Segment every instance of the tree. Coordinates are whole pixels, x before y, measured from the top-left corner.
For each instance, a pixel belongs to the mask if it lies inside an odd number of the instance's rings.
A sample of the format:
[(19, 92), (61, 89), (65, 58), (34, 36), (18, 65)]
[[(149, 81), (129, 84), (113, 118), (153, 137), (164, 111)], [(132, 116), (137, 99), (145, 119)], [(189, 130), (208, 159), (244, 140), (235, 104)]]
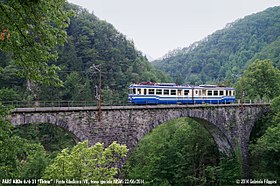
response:
[(177, 75), (177, 77), (175, 81), (175, 82), (177, 85), (181, 85), (185, 82), (184, 81), (181, 74)]
[(264, 134), (250, 145), (252, 164), (252, 173), (254, 177), (264, 178), (268, 179), (279, 180), (280, 176), (279, 169), (280, 171), (280, 153), (279, 155), (280, 147), (279, 143), (280, 139), (280, 96), (276, 97), (278, 98), (273, 99), (271, 106), (271, 110), (270, 119), (267, 119), (265, 125), (268, 127)]
[(8, 88), (2, 88), (4, 89), (0, 89), (0, 101), (14, 101), (12, 100), (18, 101), (20, 100), (20, 96), (15, 90)]
[(46, 153), (42, 145), (33, 143), (17, 136), (12, 133), (12, 129), (13, 127), (11, 123), (5, 119), (9, 113), (9, 109), (3, 107), (0, 102), (0, 180), (10, 178), (41, 178), (42, 175), (48, 162), (48, 157), (47, 159)]
[(69, 24), (69, 16), (73, 15), (71, 11), (65, 11), (64, 6), (65, 0), (51, 0), (47, 1), (39, 0), (28, 0), (24, 1), (18, 0), (13, 0), (9, 1), (0, 1), (0, 13), (1, 17), (0, 26), (0, 49), (3, 51), (12, 53), (12, 56), (15, 61), (15, 63), (19, 68), (19, 73), (27, 78), (46, 83), (51, 85), (51, 82), (60, 83), (59, 79), (55, 72), (60, 68), (54, 65), (49, 65), (49, 62), (57, 59), (57, 53), (55, 47), (64, 43), (67, 35), (65, 29)]
[(50, 162), (50, 160), (48, 156), (46, 151), (42, 145), (38, 143), (36, 144), (22, 138), (21, 140), (24, 142), (20, 149), (22, 151), (20, 159), (20, 165), (19, 169), (20, 171), (20, 175), (19, 177), (23, 179), (38, 179), (42, 177), (45, 170), (45, 169)]
[(63, 92), (64, 96), (63, 95), (63, 100), (80, 101), (87, 101), (92, 99), (92, 93), (90, 89), (90, 83), (87, 79), (86, 83), (84, 78), (76, 72), (71, 72), (70, 74), (66, 76), (66, 80), (64, 81), (65, 91)]
[(17, 157), (17, 153), (19, 149), (17, 147), (20, 142), (18, 138), (12, 136), (11, 128), (12, 128), (11, 124), (6, 120), (3, 118), (8, 115), (8, 110), (4, 108), (2, 104), (0, 102), (0, 179), (10, 178), (14, 178), (18, 176), (19, 172), (17, 171), (18, 165)]
[(181, 118), (161, 125), (154, 129), (152, 133), (149, 134), (139, 142), (139, 144), (128, 160), (125, 166), (125, 171), (127, 179), (135, 179), (139, 178), (144, 179), (146, 184), (153, 185), (205, 185), (205, 183), (218, 184), (217, 177), (217, 173), (218, 157), (219, 155), (218, 150), (213, 140), (205, 129), (197, 123), (192, 120), (184, 118)]
[(273, 98), (272, 105), (272, 110), (274, 114), (272, 119), (275, 124), (280, 124), (280, 96), (276, 97), (274, 100)]
[[(279, 18), (280, 7), (277, 6), (255, 14), (247, 16), (227, 25), (224, 29), (217, 31), (200, 41), (194, 43), (187, 47), (178, 50), (171, 55), (167, 55), (161, 59), (153, 61), (152, 64), (173, 78), (173, 82), (175, 82), (177, 74), (182, 74), (182, 78), (186, 81), (183, 83), (192, 82), (199, 83), (199, 79), (203, 83), (214, 82), (216, 83), (221, 81), (230, 80), (235, 84), (238, 79), (235, 77), (252, 62), (256, 59), (271, 59), (276, 67), (280, 68), (279, 59), (279, 34), (280, 30), (279, 23)], [(255, 55), (259, 53), (261, 51), (261, 55)], [(206, 73), (205, 77), (202, 72)], [(231, 68), (236, 67), (236, 70)], [(220, 68), (224, 68), (221, 71)], [(197, 77), (197, 81), (194, 77)]]
[(53, 164), (47, 167), (46, 172), (45, 170), (44, 178), (49, 179), (62, 179), (60, 180), (73, 179), (82, 180), (84, 179), (100, 181), (101, 180), (112, 180), (114, 176), (118, 173), (117, 163), (121, 161), (125, 157), (128, 150), (125, 145), (120, 145), (114, 142), (108, 147), (104, 149), (104, 145), (100, 143), (95, 144), (94, 146), (88, 147), (88, 140), (83, 142), (79, 143), (71, 150), (67, 149), (63, 149), (57, 156), (54, 160)]
[(273, 67), (272, 62), (269, 60), (257, 60), (251, 64), (245, 71), (244, 74), (239, 80), (236, 86), (236, 92), (240, 94), (241, 90), (241, 87), (243, 87), (243, 91), (245, 91), (245, 95), (250, 99), (257, 98), (261, 99), (265, 98), (268, 99), (272, 99), (278, 95), (280, 94), (280, 72), (277, 68)]
[(265, 133), (262, 137), (258, 139), (257, 143), (251, 147), (252, 151), (252, 161), (254, 162), (253, 167), (253, 175), (257, 177), (278, 180), (280, 179), (280, 172), (279, 174), (280, 166), (280, 153), (279, 155), (280, 147), (279, 143), (280, 139), (280, 126), (279, 124), (275, 126), (273, 126), (268, 128)]
[(20, 137), (25, 139), (32, 143), (40, 143), (48, 153), (49, 154), (50, 154), (53, 160), (56, 156), (62, 149), (74, 147), (76, 144), (76, 140), (77, 140), (74, 135), (65, 131), (65, 129), (56, 126), (52, 124), (45, 123), (39, 124), (35, 123), (35, 124), (22, 125), (14, 129), (13, 130), (13, 134)]
[[(23, 79), (16, 78), (19, 69), (15, 65), (12, 56), (0, 51), (0, 88), (11, 88), (19, 93), (21, 100), (42, 100), (88, 101), (95, 101), (94, 95), (95, 85), (99, 82), (98, 77), (98, 73), (90, 71), (90, 66), (94, 65), (102, 64), (102, 90), (107, 89), (114, 100), (123, 102), (127, 102), (127, 88), (129, 84), (138, 82), (151, 80), (161, 82), (166, 82), (167, 77), (154, 68), (141, 53), (135, 49), (133, 42), (128, 40), (124, 35), (120, 33), (110, 24), (99, 19), (94, 14), (90, 13), (85, 9), (73, 4), (66, 4), (64, 8), (75, 12), (76, 16), (71, 17), (71, 23), (66, 30), (68, 35), (67, 40), (64, 46), (55, 48), (50, 51), (55, 53), (56, 48), (58, 51), (58, 60), (54, 63), (52, 59), (48, 64), (55, 64), (62, 70), (58, 72), (59, 80), (63, 81), (64, 86), (58, 86), (34, 82)], [(47, 81), (51, 81), (55, 76), (48, 79), (46, 74), (42, 75)], [(31, 91), (26, 90), (27, 81), (29, 86)], [(8, 41), (5, 38), (5, 43), (11, 40), (12, 34)], [(28, 71), (31, 76), (33, 72)], [(103, 98), (107, 99), (105, 94)], [(43, 3), (50, 3), (48, 1)], [(34, 68), (29, 65), (28, 67)]]

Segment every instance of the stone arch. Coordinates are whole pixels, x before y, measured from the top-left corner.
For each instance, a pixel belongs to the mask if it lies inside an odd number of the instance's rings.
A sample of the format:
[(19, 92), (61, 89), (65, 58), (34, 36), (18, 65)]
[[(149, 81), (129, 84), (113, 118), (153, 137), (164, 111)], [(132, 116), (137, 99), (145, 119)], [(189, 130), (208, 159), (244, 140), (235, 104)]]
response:
[[(219, 150), (220, 151), (225, 154), (228, 155), (232, 154), (234, 146), (228, 137), (229, 132), (224, 128), (224, 122), (229, 122), (220, 118), (225, 118), (224, 115), (225, 115), (224, 110), (220, 110), (205, 108), (196, 110), (183, 108), (185, 109), (166, 109), (156, 110), (150, 109), (152, 110), (138, 111), (140, 112), (134, 111), (130, 117), (137, 118), (134, 115), (140, 116), (138, 119), (133, 119), (134, 123), (133, 125), (137, 126), (135, 134), (136, 134), (136, 138), (134, 142), (128, 140), (126, 144), (130, 144), (132, 150), (142, 138), (149, 133), (156, 127), (168, 121), (179, 118), (184, 117), (192, 118), (204, 127), (210, 134), (213, 138)], [(151, 118), (149, 119), (139, 119), (139, 118)], [(231, 120), (231, 118), (228, 119)]]
[(216, 144), (219, 150), (219, 151), (228, 156), (229, 156), (232, 154), (233, 150), (232, 144), (231, 144), (226, 136), (220, 130), (220, 129), (215, 126), (215, 125), (204, 119), (192, 117), (188, 117), (196, 121), (204, 127), (209, 133), (212, 137)]
[(232, 137), (236, 135), (236, 115), (233, 113), (237, 112), (235, 107), (233, 111), (229, 106), (228, 108), (222, 107), (212, 108), (206, 107), (204, 108), (190, 110), (183, 114), (190, 118), (194, 119), (196, 121), (202, 125), (210, 134), (213, 138), (219, 149), (219, 151), (228, 156), (232, 155), (234, 151), (235, 146), (234, 141)]
[(16, 127), (18, 127), (22, 125), (35, 124), (41, 124), (45, 123), (50, 124), (63, 129), (73, 137), (76, 142), (81, 141), (83, 140), (82, 135), (74, 128), (70, 126), (68, 122), (69, 122), (67, 118), (61, 117), (57, 114), (53, 113), (30, 113), (26, 114), (20, 113), (22, 114), (12, 115), (10, 119), (10, 120), (12, 124)]
[(42, 122), (44, 123), (37, 122), (35, 123), (29, 123), (17, 125), (14, 125), (16, 129), (17, 128), (21, 128), (25, 126), (32, 125), (47, 125), (49, 127), (53, 127), (57, 129), (55, 130), (60, 129), (64, 132), (62, 133), (67, 133), (67, 134), (75, 143), (76, 144), (81, 141), (74, 133), (58, 125), (56, 125), (52, 123)]

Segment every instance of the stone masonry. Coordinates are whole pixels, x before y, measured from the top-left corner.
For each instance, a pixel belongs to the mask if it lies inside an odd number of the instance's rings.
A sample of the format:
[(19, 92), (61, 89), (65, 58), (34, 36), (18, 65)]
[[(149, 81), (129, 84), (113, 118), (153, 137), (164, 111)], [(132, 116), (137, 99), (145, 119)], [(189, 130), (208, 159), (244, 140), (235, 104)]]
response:
[(98, 109), (95, 107), (69, 107), (23, 108), (18, 108), (13, 111), (11, 115), (10, 120), (15, 126), (33, 123), (49, 123), (61, 127), (75, 135), (81, 141), (88, 140), (90, 145), (99, 142), (103, 142), (106, 146), (115, 141), (121, 144), (126, 144), (129, 150), (133, 151), (139, 141), (154, 128), (159, 125), (170, 120), (182, 117), (189, 117), (194, 119), (200, 123), (209, 131), (221, 152), (229, 156), (234, 152), (240, 152), (243, 165), (243, 176), (248, 178), (249, 168), (248, 145), (251, 131), (257, 119), (270, 108), (268, 104), (258, 104), (234, 105), (230, 105), (172, 105), (138, 106), (124, 106), (102, 107), (102, 117), (100, 122), (98, 122)]

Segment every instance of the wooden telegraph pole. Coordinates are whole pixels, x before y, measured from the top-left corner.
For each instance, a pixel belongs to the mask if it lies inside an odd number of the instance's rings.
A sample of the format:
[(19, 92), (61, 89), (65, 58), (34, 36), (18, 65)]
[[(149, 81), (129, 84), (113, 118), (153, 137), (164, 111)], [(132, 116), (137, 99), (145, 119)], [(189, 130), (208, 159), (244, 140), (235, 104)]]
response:
[(99, 72), (99, 86), (96, 97), (98, 101), (98, 119), (99, 123), (101, 121), (102, 109), (101, 110), (102, 102), (102, 92), (101, 85), (102, 87), (101, 71), (101, 64), (96, 66), (96, 65), (93, 64), (90, 68), (93, 69), (93, 68)]
[(243, 88), (244, 85), (243, 78), (241, 75), (241, 92), (240, 105), (241, 112), (243, 112), (244, 96), (244, 86)]
[(101, 72), (101, 63), (99, 66), (99, 92), (98, 107), (98, 120), (100, 123), (101, 119), (102, 111), (101, 109), (102, 97), (102, 92), (101, 85), (102, 87)]

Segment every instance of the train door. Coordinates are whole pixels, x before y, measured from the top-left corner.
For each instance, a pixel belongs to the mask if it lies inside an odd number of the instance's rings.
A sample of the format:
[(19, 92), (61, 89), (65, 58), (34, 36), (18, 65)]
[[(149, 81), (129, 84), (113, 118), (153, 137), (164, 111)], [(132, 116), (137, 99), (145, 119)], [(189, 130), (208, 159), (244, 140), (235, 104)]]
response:
[(192, 88), (191, 97), (192, 95), (192, 102), (190, 103), (194, 104), (194, 88)]
[(189, 103), (189, 96), (190, 90), (185, 89), (184, 91), (183, 98), (183, 103), (186, 103), (184, 104)]
[(178, 89), (177, 94), (177, 103), (181, 103), (179, 104), (183, 103), (183, 90), (182, 89)]
[(206, 103), (205, 102), (206, 96), (206, 89), (202, 89), (202, 104)]

